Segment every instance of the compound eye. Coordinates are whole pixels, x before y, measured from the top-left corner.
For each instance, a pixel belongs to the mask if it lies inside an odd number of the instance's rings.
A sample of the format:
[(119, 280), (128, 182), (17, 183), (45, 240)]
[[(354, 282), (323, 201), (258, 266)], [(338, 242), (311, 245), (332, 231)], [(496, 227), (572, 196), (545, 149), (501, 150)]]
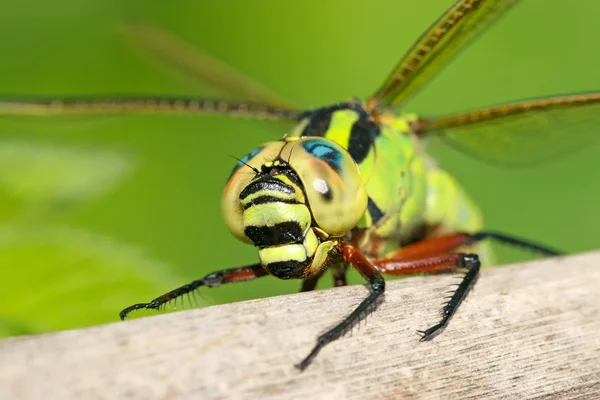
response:
[(342, 236), (356, 226), (365, 213), (368, 199), (357, 164), (345, 149), (336, 143), (324, 138), (308, 137), (292, 142), (294, 146), (289, 146), (284, 149), (284, 154), (289, 150), (289, 155), (282, 154), (283, 157), (289, 157), (291, 167), (295, 170), (302, 181), (315, 222), (323, 230), (333, 236)]
[(244, 242), (252, 244), (252, 241), (244, 234), (243, 213), (243, 208), (239, 199), (240, 193), (250, 182), (256, 174), (252, 168), (260, 170), (261, 166), (267, 161), (271, 161), (276, 158), (285, 142), (278, 141), (268, 143), (254, 149), (240, 159), (233, 169), (229, 177), (224, 189), (221, 200), (222, 213), (228, 228), (235, 237)]

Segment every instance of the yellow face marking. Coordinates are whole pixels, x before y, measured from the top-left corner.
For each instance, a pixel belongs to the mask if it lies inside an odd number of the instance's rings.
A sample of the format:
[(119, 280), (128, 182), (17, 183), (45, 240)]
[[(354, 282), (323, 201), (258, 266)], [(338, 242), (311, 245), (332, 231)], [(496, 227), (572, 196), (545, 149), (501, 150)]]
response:
[(255, 205), (243, 211), (243, 219), (244, 227), (255, 226), (273, 226), (282, 223), (293, 221), (299, 222), (305, 234), (311, 223), (311, 214), (308, 208), (303, 204), (291, 204), (275, 202)]
[(258, 250), (260, 260), (262, 265), (267, 265), (279, 262), (293, 261), (302, 262), (306, 261), (307, 257), (305, 247), (301, 244), (290, 244), (286, 245), (273, 247), (268, 247)]

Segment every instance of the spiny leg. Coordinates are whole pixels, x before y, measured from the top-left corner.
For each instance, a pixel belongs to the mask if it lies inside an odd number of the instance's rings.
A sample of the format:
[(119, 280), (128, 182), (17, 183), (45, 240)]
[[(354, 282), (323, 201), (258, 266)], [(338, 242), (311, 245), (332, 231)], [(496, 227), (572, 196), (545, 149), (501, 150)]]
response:
[(202, 286), (211, 287), (215, 287), (227, 283), (232, 283), (246, 281), (267, 275), (269, 273), (259, 264), (249, 266), (234, 268), (217, 271), (207, 275), (203, 278), (182, 286), (154, 299), (148, 303), (143, 303), (135, 304), (126, 308), (119, 313), (120, 317), (123, 321), (131, 311), (142, 309), (158, 309), (163, 305), (193, 291)]
[(471, 254), (458, 253), (451, 255), (454, 256), (454, 261), (456, 268), (464, 268), (468, 270), (448, 301), (444, 305), (441, 311), (442, 317), (438, 323), (423, 331), (418, 329), (417, 332), (422, 334), (421, 341), (429, 340), (433, 338), (435, 333), (440, 331), (440, 329), (444, 328), (455, 313), (469, 291), (474, 285), (479, 274), (481, 264), (477, 254)]
[(317, 343), (307, 357), (295, 366), (302, 371), (307, 368), (318, 353), (325, 345), (337, 339), (361, 319), (361, 316), (372, 311), (372, 305), (376, 304), (377, 299), (384, 293), (385, 287), (385, 281), (376, 269), (362, 254), (358, 249), (349, 244), (342, 245), (344, 260), (353, 266), (369, 283), (371, 287), (371, 292), (359, 305), (356, 309), (339, 324), (317, 338)]
[(375, 260), (374, 263), (381, 272), (392, 275), (406, 275), (422, 273), (449, 273), (464, 269), (467, 271), (460, 283), (450, 298), (444, 305), (441, 311), (442, 317), (438, 323), (423, 331), (417, 331), (423, 335), (421, 340), (427, 340), (432, 338), (434, 334), (444, 327), (449, 321), (456, 311), (477, 279), (481, 265), (478, 256), (475, 254), (455, 253), (432, 256), (416, 260), (407, 261)]
[(442, 309), (442, 318), (439, 323), (423, 331), (417, 331), (423, 334), (422, 340), (427, 340), (433, 338), (434, 334), (446, 325), (466, 296), (470, 288), (474, 285), (480, 269), (480, 262), (477, 255), (460, 253), (450, 254), (445, 254), (453, 251), (463, 246), (471, 245), (484, 239), (491, 239), (507, 244), (527, 248), (548, 256), (558, 255), (562, 253), (553, 249), (509, 235), (491, 232), (480, 232), (475, 234), (458, 233), (424, 240), (399, 249), (381, 259), (372, 262), (381, 272), (392, 275), (407, 275), (425, 273), (445, 273), (454, 272), (460, 269), (466, 269), (467, 272), (449, 300)]

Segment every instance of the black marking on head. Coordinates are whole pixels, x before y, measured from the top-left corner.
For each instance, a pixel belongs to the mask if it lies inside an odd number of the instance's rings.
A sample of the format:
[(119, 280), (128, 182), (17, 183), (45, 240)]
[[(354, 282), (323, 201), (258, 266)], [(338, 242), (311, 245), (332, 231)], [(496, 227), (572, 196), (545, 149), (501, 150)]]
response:
[[(260, 179), (273, 179), (270, 177), (274, 177), (278, 175), (283, 175), (289, 178), (292, 182), (300, 187), (303, 185), (300, 179), (295, 171), (293, 170), (288, 162), (279, 157), (272, 161), (272, 164), (268, 166), (263, 164), (261, 167), (261, 175), (264, 175)], [(258, 179), (254, 180), (257, 181)]]
[(291, 194), (295, 193), (295, 189), (291, 186), (286, 184), (281, 181), (270, 176), (264, 176), (250, 183), (240, 194), (239, 198), (243, 201), (247, 197), (252, 194), (261, 191), (266, 191), (279, 192), (287, 194)]
[(368, 197), (368, 204), (367, 208), (372, 218), (373, 225), (374, 224), (376, 224), (384, 215), (383, 211), (379, 208), (371, 197)]
[(328, 108), (324, 108), (316, 111), (312, 113), (309, 117), (309, 121), (302, 133), (302, 136), (318, 136), (323, 137), (329, 128), (331, 122), (333, 111)]
[(264, 195), (256, 198), (252, 200), (248, 203), (244, 205), (244, 210), (248, 209), (256, 205), (270, 203), (276, 203), (274, 202), (289, 204), (303, 204), (294, 199), (290, 199), (280, 198), (273, 196), (268, 195)]
[(255, 246), (261, 248), (283, 244), (298, 243), (302, 243), (304, 239), (303, 231), (298, 223), (294, 221), (285, 222), (279, 223), (273, 226), (247, 226), (244, 232), (246, 236), (253, 242)]
[(265, 266), (269, 273), (276, 277), (280, 279), (284, 279), (297, 278), (303, 276), (305, 268), (312, 262), (312, 257), (311, 257), (301, 262), (293, 260), (280, 262), (271, 263)]
[(288, 165), (290, 164), (286, 164), (287, 168), (283, 170), (279, 170), (279, 173), (286, 176), (287, 177), (295, 184), (299, 187), (303, 188), (303, 184), (296, 172)]
[(380, 127), (369, 119), (368, 117), (363, 117), (354, 123), (351, 130), (348, 145), (348, 151), (357, 164), (361, 163), (368, 155), (370, 150), (374, 145), (375, 141), (380, 134)]

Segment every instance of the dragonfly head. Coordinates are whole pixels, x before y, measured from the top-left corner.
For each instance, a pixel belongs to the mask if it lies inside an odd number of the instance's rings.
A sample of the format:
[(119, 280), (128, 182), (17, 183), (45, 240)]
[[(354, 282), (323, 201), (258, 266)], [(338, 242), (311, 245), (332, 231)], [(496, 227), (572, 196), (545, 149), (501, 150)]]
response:
[(262, 265), (272, 274), (283, 279), (305, 277), (311, 269), (319, 267), (325, 262), (332, 247), (331, 239), (345, 235), (356, 226), (364, 214), (367, 206), (367, 197), (357, 165), (342, 147), (324, 138), (308, 137), (268, 143), (252, 151), (242, 158), (231, 174), (222, 196), (222, 210), (227, 226), (234, 236), (257, 247)]

